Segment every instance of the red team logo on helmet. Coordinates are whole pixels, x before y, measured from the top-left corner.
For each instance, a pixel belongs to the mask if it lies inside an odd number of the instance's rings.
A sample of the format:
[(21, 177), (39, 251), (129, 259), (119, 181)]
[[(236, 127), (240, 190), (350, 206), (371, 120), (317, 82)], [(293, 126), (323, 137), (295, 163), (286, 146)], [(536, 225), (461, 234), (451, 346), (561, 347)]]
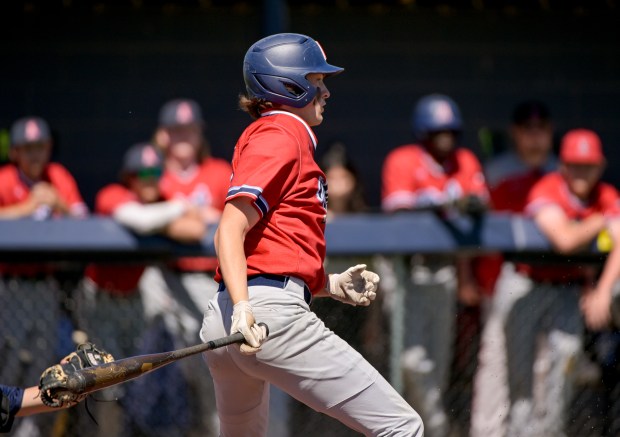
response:
[(447, 102), (443, 101), (434, 101), (431, 106), (431, 112), (434, 118), (437, 123), (446, 124), (451, 123), (454, 119), (454, 114), (451, 107)]
[(191, 106), (186, 102), (181, 102), (177, 108), (176, 117), (176, 121), (180, 124), (190, 124), (193, 120), (193, 112)]
[(145, 147), (142, 152), (142, 164), (146, 167), (154, 167), (158, 165), (159, 163), (159, 158), (156, 151), (155, 151), (153, 147)]
[(36, 141), (40, 138), (41, 131), (36, 121), (34, 120), (28, 120), (25, 127), (25, 137), (27, 141)]

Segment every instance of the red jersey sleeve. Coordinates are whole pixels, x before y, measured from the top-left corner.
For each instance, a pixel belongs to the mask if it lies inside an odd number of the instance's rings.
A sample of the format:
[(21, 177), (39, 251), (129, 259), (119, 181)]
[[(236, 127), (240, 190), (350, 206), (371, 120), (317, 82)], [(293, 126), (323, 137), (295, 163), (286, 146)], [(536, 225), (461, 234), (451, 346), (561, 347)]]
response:
[(271, 125), (264, 125), (252, 134), (250, 142), (243, 144), (238, 144), (233, 163), (233, 174), (227, 194), (226, 201), (242, 196), (251, 197), (253, 204), (261, 216), (265, 216), (273, 206), (277, 204), (285, 193), (289, 191), (298, 179), (299, 173), (300, 153), (298, 148), (291, 146), (297, 142), (295, 138), (279, 127)]
[(418, 160), (413, 146), (402, 146), (390, 152), (385, 160), (382, 171), (382, 208), (387, 211), (392, 211), (403, 208), (411, 208), (415, 205), (417, 185), (415, 175), (415, 170), (420, 164)]
[(15, 203), (14, 195), (12, 195), (18, 182), (17, 172), (13, 164), (8, 164), (0, 167), (0, 207), (10, 206)]
[(107, 186), (100, 190), (96, 197), (95, 206), (96, 212), (103, 215), (112, 215), (117, 207), (129, 202), (138, 202), (137, 197), (129, 190), (123, 186), (118, 184), (113, 184)]
[(616, 188), (608, 184), (601, 183), (600, 189), (599, 202), (601, 208), (601, 212), (607, 217), (612, 218), (620, 218), (620, 195), (616, 189)]
[(556, 206), (563, 209), (563, 204), (561, 196), (561, 176), (556, 173), (551, 173), (543, 178), (533, 186), (528, 195), (525, 210), (526, 214), (531, 217), (535, 216), (540, 209), (547, 206)]

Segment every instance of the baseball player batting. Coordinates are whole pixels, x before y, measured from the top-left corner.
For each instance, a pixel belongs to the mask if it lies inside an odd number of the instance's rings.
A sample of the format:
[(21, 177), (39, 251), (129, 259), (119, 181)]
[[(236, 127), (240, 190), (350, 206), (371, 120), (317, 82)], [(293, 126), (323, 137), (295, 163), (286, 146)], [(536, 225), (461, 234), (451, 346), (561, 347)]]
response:
[[(240, 346), (207, 351), (205, 357), (214, 381), (221, 436), (266, 435), (268, 423), (269, 387), (271, 383), (312, 408), (337, 419), (347, 426), (368, 436), (423, 436), (423, 427), (420, 417), (360, 354), (326, 327), (309, 306), (312, 298), (329, 297), (351, 305), (369, 305), (375, 297), (379, 277), (362, 265), (353, 266), (340, 274), (327, 275), (324, 270), (327, 188), (324, 175), (314, 158), (317, 140), (312, 128), (322, 123), (329, 94), (324, 81), (344, 70), (327, 63), (324, 51), (316, 41), (305, 35), (287, 33), (269, 36), (253, 44), (244, 56), (243, 73), (248, 95), (240, 96), (239, 105), (255, 119), (243, 133), (236, 144), (232, 162), (233, 175), (215, 241), (219, 264), (216, 279), (220, 284), (218, 293), (211, 301), (204, 317), (201, 337), (204, 341), (241, 331), (246, 341)], [(268, 341), (256, 320), (268, 323), (272, 332)]]

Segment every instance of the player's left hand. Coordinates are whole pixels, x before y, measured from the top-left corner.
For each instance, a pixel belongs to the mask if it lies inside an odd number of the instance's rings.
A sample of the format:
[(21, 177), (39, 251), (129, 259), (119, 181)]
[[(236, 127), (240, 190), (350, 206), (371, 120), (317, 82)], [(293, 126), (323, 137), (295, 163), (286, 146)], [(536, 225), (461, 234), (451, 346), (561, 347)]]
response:
[(348, 269), (342, 273), (329, 275), (327, 290), (331, 297), (344, 303), (356, 306), (356, 305), (367, 306), (375, 299), (377, 287), (380, 279), (376, 273), (366, 270), (366, 264), (359, 264)]
[(611, 320), (611, 312), (610, 308), (611, 302), (611, 293), (598, 288), (593, 288), (585, 291), (581, 297), (580, 306), (584, 316), (587, 327), (594, 331), (602, 329), (608, 326)]

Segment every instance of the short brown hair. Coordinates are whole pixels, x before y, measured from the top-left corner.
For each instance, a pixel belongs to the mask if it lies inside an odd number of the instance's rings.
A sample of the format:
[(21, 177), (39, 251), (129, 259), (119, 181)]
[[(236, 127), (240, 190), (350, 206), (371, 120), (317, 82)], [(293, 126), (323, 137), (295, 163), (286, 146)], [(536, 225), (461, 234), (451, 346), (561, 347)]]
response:
[(261, 113), (276, 106), (273, 103), (265, 99), (254, 98), (254, 97), (251, 98), (245, 95), (241, 94), (239, 98), (238, 104), (240, 109), (249, 114), (252, 118), (257, 119), (261, 117)]

